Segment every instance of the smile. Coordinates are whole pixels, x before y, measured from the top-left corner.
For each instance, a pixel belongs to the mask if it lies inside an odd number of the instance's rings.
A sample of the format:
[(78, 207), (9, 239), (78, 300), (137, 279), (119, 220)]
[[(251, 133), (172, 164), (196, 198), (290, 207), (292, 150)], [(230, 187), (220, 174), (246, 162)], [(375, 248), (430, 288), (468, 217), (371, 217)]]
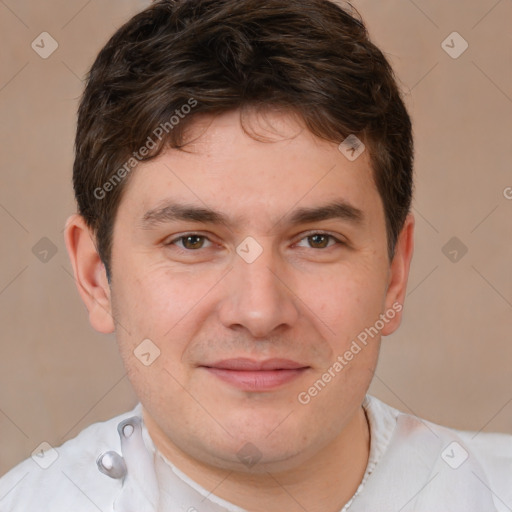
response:
[(279, 387), (296, 379), (304, 373), (310, 367), (290, 360), (284, 359), (271, 359), (263, 361), (258, 361), (242, 358), (219, 361), (202, 367), (219, 379), (245, 391), (268, 391)]

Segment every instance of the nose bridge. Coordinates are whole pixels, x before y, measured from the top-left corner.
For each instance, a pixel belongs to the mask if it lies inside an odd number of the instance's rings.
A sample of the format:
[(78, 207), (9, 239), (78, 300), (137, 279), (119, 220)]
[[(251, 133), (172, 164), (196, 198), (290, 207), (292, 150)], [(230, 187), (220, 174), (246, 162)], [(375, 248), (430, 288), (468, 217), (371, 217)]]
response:
[[(281, 276), (283, 267), (280, 263), (279, 256), (270, 246), (264, 247), (260, 246), (257, 257), (254, 259), (256, 249), (249, 240), (248, 245), (240, 244), (233, 263), (233, 269), (229, 274), (223, 299), (220, 309), (220, 317), (223, 324), (227, 327), (242, 326), (249, 330), (253, 337), (263, 337), (268, 335), (278, 327), (284, 325), (290, 326), (295, 322), (298, 316), (294, 295), (282, 281), (285, 276)], [(250, 249), (244, 253), (243, 249)]]

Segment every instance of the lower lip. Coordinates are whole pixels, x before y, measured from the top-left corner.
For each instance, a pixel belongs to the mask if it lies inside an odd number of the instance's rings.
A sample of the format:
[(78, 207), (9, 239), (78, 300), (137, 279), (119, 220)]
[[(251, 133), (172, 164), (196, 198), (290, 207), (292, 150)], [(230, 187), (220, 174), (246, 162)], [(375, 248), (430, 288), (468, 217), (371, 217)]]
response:
[(296, 379), (305, 372), (308, 368), (275, 370), (249, 371), (230, 370), (224, 369), (207, 367), (206, 369), (220, 379), (233, 385), (243, 390), (250, 391), (264, 391), (271, 390), (292, 381)]

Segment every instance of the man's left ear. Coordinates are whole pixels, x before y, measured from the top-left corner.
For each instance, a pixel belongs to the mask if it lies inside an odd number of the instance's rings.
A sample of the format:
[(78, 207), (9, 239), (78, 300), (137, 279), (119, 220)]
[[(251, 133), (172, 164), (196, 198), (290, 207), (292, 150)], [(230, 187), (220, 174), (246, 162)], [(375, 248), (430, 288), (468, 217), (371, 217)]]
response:
[(415, 220), (413, 214), (409, 213), (406, 219), (397, 241), (395, 248), (395, 253), (389, 269), (389, 278), (385, 301), (385, 315), (387, 311), (395, 311), (392, 319), (390, 314), (385, 316), (390, 320), (385, 325), (381, 332), (383, 336), (393, 333), (399, 326), (401, 322), (403, 305), (404, 303), (411, 261), (413, 253), (414, 243), (414, 230)]

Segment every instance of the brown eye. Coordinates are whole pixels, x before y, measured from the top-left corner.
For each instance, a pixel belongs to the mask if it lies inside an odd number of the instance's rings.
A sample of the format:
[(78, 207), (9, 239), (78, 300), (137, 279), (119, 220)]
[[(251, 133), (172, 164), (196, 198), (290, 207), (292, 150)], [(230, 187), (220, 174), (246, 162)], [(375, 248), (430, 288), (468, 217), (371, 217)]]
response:
[(183, 242), (183, 246), (187, 249), (192, 249), (190, 250), (198, 249), (202, 247), (204, 242), (204, 237), (197, 235), (190, 235), (180, 238)]
[(205, 247), (205, 242), (209, 241), (207, 237), (197, 234), (190, 234), (184, 235), (172, 240), (166, 245), (170, 246), (175, 245), (180, 249), (190, 251), (201, 249)]
[(323, 248), (327, 247), (327, 245), (329, 238), (332, 238), (328, 235), (320, 234), (317, 234), (307, 237), (308, 239), (311, 243), (314, 248)]
[[(337, 239), (333, 236), (327, 233), (312, 233), (300, 240), (298, 245), (302, 247), (317, 249), (326, 249), (334, 245), (343, 245), (343, 242)], [(300, 245), (303, 241), (307, 241), (307, 246)]]

